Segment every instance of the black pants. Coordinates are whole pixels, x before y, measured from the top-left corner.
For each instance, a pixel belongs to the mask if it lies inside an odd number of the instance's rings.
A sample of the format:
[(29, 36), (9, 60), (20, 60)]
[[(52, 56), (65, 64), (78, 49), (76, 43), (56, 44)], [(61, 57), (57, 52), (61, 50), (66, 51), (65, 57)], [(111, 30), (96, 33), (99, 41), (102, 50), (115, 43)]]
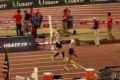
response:
[(67, 21), (67, 29), (72, 29), (73, 27), (73, 21)]
[(17, 36), (23, 36), (23, 31), (22, 33), (21, 26), (22, 28), (21, 24), (16, 24), (16, 30)]

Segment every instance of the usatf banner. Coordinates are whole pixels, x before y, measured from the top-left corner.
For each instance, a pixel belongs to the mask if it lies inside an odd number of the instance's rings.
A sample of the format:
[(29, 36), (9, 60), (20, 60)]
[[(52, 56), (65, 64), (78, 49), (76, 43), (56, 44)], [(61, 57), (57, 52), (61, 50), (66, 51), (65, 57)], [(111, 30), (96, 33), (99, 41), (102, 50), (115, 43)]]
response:
[(35, 44), (34, 38), (31, 36), (23, 36), (17, 37), (18, 36), (14, 37), (1, 37), (0, 40), (0, 52), (4, 52), (5, 47), (6, 48), (8, 52), (14, 52), (23, 51), (27, 51), (36, 50), (37, 48)]
[(7, 1), (0, 1), (0, 10), (14, 9), (27, 8), (32, 8), (43, 7), (58, 6), (73, 5), (78, 5), (87, 4), (102, 3), (117, 3), (118, 2), (119, 4), (120, 0), (9, 0)]

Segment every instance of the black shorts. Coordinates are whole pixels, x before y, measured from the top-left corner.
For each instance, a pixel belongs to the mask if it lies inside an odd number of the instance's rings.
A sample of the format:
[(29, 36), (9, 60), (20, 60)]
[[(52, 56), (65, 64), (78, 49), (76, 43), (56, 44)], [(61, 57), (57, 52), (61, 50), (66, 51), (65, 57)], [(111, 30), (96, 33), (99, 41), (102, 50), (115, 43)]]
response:
[(69, 53), (70, 55), (74, 54), (74, 49), (73, 48), (69, 48)]
[(58, 48), (62, 48), (62, 44), (61, 43), (57, 43), (56, 41), (56, 47)]

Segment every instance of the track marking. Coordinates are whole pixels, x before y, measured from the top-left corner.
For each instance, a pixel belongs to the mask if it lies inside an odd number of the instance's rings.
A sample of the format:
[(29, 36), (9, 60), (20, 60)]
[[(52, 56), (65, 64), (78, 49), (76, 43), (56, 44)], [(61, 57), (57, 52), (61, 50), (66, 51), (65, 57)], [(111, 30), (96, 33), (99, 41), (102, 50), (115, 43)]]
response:
[[(75, 62), (76, 61), (71, 60), (71, 63), (76, 67), (77, 67), (81, 68), (85, 70), (88, 69), (84, 67)], [(64, 58), (68, 60), (68, 58), (66, 57)], [(62, 56), (62, 55), (61, 54), (61, 56)]]

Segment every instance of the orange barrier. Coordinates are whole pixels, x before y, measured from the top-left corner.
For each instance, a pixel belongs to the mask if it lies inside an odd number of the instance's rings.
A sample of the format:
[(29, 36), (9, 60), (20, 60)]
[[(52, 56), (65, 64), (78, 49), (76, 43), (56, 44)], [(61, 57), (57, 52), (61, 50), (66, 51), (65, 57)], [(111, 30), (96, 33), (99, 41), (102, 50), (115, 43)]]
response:
[(92, 69), (86, 69), (86, 80), (95, 80), (94, 71), (96, 70)]
[(52, 80), (53, 74), (50, 72), (44, 72), (43, 75), (43, 80)]

